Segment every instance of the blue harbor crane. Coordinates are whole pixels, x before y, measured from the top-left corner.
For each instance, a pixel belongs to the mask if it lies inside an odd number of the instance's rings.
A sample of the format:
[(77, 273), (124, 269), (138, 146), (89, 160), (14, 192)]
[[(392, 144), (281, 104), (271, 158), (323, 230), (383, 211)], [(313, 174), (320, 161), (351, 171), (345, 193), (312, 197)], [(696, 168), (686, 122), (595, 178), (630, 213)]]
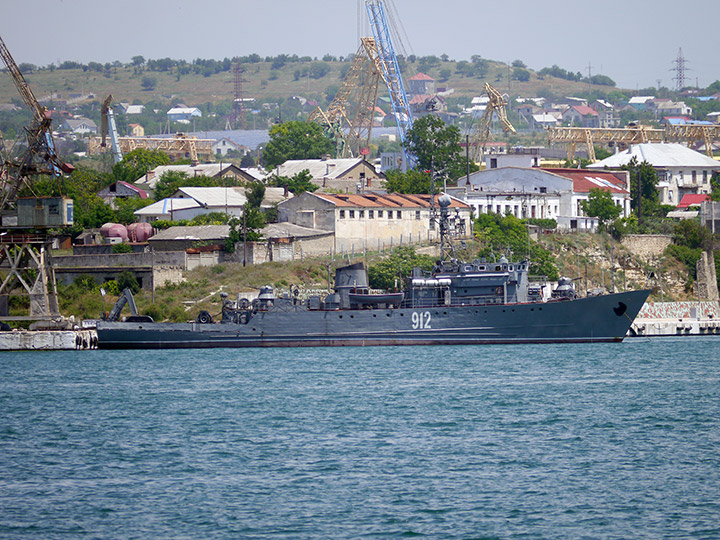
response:
[(407, 150), (407, 133), (412, 128), (413, 120), (394, 48), (390, 33), (384, 5), (382, 0), (366, 0), (366, 7), (375, 40), (378, 55), (382, 69), (383, 77), (386, 82), (401, 141), (407, 162), (410, 166), (414, 166), (418, 160)]

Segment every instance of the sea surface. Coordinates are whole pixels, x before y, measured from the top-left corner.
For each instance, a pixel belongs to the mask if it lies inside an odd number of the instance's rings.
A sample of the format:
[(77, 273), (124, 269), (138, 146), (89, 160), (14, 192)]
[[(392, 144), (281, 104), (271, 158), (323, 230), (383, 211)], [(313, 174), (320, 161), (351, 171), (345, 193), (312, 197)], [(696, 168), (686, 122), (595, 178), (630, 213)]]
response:
[(335, 539), (378, 538), (499, 539), (720, 539), (720, 337), (633, 339), (611, 344), (305, 349), (47, 352), (0, 353), (0, 539)]

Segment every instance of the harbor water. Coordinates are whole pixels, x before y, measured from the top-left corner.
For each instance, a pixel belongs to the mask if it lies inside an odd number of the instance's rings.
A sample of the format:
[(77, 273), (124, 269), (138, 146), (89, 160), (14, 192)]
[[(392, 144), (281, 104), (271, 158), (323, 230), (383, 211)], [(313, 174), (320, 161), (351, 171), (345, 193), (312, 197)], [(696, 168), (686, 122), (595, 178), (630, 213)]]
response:
[(303, 349), (3, 352), (0, 356), (0, 539), (309, 539), (426, 537), (447, 539), (720, 538), (720, 336), (689, 338), (638, 338), (615, 344)]

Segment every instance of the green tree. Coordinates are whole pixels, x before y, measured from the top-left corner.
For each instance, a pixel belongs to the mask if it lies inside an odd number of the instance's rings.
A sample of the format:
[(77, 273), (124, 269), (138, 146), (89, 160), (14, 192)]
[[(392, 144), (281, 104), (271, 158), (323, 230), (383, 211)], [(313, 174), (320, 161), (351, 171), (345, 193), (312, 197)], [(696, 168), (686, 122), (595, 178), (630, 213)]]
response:
[(429, 173), (415, 169), (403, 173), (399, 170), (390, 170), (385, 173), (386, 179), (386, 190), (390, 193), (394, 192), (398, 193), (413, 194), (429, 194), (431, 190), (431, 176)]
[(390, 290), (394, 289), (397, 281), (398, 288), (402, 288), (405, 280), (410, 277), (413, 268), (418, 267), (426, 271), (432, 270), (434, 263), (433, 258), (427, 255), (418, 255), (412, 247), (403, 246), (395, 249), (390, 256), (373, 265), (368, 268), (368, 277), (370, 288)]
[(659, 212), (659, 197), (657, 189), (658, 178), (656, 170), (646, 161), (639, 163), (637, 158), (633, 157), (629, 164), (620, 167), (630, 172), (631, 207), (636, 211), (638, 207), (639, 193), (642, 197), (641, 211), (643, 216), (653, 215)]
[[(448, 176), (451, 180), (455, 180), (466, 173), (467, 163), (460, 144), (460, 129), (455, 126), (447, 126), (443, 120), (436, 116), (428, 115), (415, 121), (407, 134), (407, 142), (408, 150), (418, 159), (417, 168), (421, 170), (431, 170)], [(479, 170), (474, 163), (470, 163), (470, 173)]]
[(130, 224), (136, 222), (136, 217), (134, 212), (153, 203), (152, 199), (142, 199), (135, 197), (130, 198), (116, 198), (115, 202), (116, 208), (114, 221), (124, 224)]
[(716, 172), (712, 174), (710, 182), (711, 186), (711, 190), (710, 199), (713, 201), (720, 201), (720, 173)]
[(161, 176), (156, 185), (154, 195), (156, 201), (172, 196), (180, 187), (231, 187), (239, 185), (239, 180), (230, 177), (222, 178), (209, 177), (205, 175), (189, 176), (185, 173), (180, 171), (167, 171)]
[(154, 90), (157, 84), (157, 79), (154, 77), (150, 76), (146, 76), (142, 78), (141, 85), (144, 91), (150, 91)]
[(537, 243), (529, 239), (525, 220), (521, 220), (511, 215), (504, 216), (493, 214), (480, 214), (474, 224), (474, 237), (481, 242), (482, 246), (478, 253), (479, 257), (496, 258), (510, 250), (511, 258), (518, 259), (528, 257), (531, 264), (530, 272), (535, 275), (543, 275), (552, 280), (558, 280), (559, 272), (553, 258), (552, 254)]
[(170, 164), (170, 158), (164, 152), (157, 150), (136, 149), (128, 153), (124, 156), (122, 161), (114, 165), (112, 171), (112, 176), (115, 181), (135, 182), (148, 172), (158, 166)]
[(265, 219), (263, 213), (257, 208), (252, 207), (246, 204), (244, 208), (242, 217), (233, 216), (228, 220), (229, 230), (229, 234), (226, 243), (226, 251), (230, 253), (234, 252), (236, 243), (246, 241), (258, 241), (262, 239), (262, 229), (265, 225)]
[(309, 170), (305, 169), (292, 177), (276, 176), (270, 180), (271, 185), (284, 188), (295, 195), (305, 192), (315, 192), (319, 187), (312, 182), (312, 177)]
[(587, 201), (581, 201), (581, 207), (584, 213), (591, 217), (598, 217), (599, 229), (604, 230), (607, 223), (619, 217), (622, 209), (614, 203), (611, 192), (607, 190), (599, 188), (591, 188)]
[(250, 187), (250, 188), (246, 190), (247, 202), (248, 205), (253, 208), (260, 208), (265, 195), (266, 190), (265, 185), (261, 182), (253, 182)]
[(512, 74), (512, 78), (521, 82), (526, 82), (530, 80), (530, 72), (527, 70), (519, 67), (515, 67)]
[(324, 154), (332, 154), (335, 149), (334, 142), (324, 134), (322, 127), (318, 124), (313, 122), (291, 121), (273, 126), (269, 131), (270, 140), (266, 145), (262, 154), (262, 160), (267, 169), (272, 169), (288, 160), (295, 159), (318, 159)]
[(118, 287), (120, 291), (124, 290), (125, 288), (129, 288), (133, 294), (135, 294), (140, 291), (140, 287), (136, 277), (132, 272), (126, 270), (120, 273), (117, 280)]

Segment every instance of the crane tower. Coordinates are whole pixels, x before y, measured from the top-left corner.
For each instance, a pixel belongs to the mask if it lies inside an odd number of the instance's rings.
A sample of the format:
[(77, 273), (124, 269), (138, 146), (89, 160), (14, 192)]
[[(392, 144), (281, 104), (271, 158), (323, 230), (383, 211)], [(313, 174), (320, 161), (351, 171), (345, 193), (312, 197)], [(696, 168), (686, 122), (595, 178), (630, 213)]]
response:
[(407, 133), (412, 126), (413, 120), (396, 55), (394, 49), (384, 5), (382, 0), (366, 0), (366, 6), (377, 49), (380, 66), (387, 86), (402, 145), (408, 162), (414, 165), (417, 159), (407, 150)]

